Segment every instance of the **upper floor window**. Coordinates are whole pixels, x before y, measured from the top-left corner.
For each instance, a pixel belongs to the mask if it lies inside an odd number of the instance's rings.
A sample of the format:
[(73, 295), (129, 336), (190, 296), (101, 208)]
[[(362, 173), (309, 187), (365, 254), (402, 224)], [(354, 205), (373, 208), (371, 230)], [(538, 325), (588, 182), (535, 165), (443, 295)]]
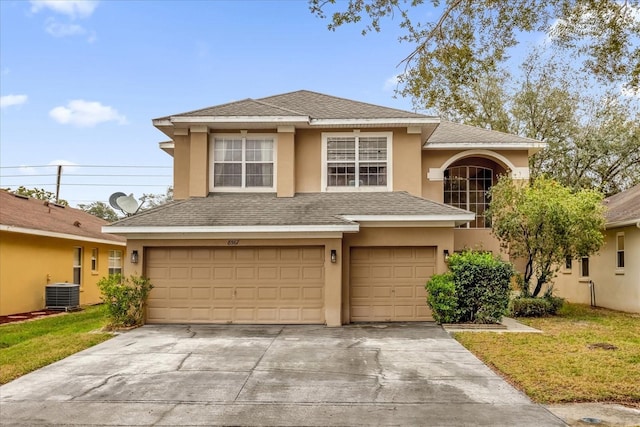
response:
[(625, 264), (624, 251), (624, 233), (618, 233), (616, 236), (616, 267), (620, 270), (624, 269)]
[(390, 158), (392, 133), (354, 133), (344, 134), (324, 133), (323, 138), (323, 159), (322, 188), (339, 191), (373, 191), (390, 188), (391, 166)]
[(444, 203), (453, 206), (468, 210), (476, 214), (475, 220), (461, 227), (466, 228), (486, 228), (491, 226), (486, 214), (489, 204), (489, 197), (488, 193), (493, 183), (493, 170), (488, 168), (476, 166), (456, 166), (445, 169), (444, 176)]
[(257, 191), (274, 190), (274, 182), (275, 136), (264, 136), (247, 134), (243, 135), (216, 136), (212, 137), (213, 153), (212, 184), (214, 190), (236, 191), (240, 189), (251, 189)]

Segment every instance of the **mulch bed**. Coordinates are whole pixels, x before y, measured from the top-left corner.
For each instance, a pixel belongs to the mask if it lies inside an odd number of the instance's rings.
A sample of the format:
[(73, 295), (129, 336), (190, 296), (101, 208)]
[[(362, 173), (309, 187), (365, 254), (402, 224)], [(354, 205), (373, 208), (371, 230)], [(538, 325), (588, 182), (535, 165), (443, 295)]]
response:
[(4, 324), (8, 323), (19, 322), (30, 320), (58, 314), (65, 313), (64, 311), (56, 310), (48, 310), (43, 310), (24, 313), (20, 313), (2, 316), (0, 316), (0, 324)]

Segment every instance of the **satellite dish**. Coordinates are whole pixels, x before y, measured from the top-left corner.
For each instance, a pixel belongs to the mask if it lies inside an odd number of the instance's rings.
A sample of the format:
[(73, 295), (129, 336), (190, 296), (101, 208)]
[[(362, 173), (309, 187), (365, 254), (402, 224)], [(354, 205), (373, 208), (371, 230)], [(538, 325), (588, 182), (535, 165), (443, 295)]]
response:
[(122, 195), (116, 199), (116, 203), (119, 207), (119, 209), (128, 214), (135, 214), (138, 209), (138, 204), (137, 200), (133, 196), (133, 194), (128, 195), (130, 196)]
[(123, 210), (122, 209), (117, 203), (117, 200), (119, 197), (126, 196), (126, 194), (121, 192), (117, 192), (112, 194), (109, 198), (109, 203), (113, 209)]

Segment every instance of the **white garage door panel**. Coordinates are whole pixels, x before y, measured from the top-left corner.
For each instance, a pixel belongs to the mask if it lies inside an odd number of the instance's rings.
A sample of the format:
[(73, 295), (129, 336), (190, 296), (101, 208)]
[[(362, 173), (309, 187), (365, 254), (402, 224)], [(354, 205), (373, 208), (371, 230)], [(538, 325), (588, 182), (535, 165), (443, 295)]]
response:
[(146, 253), (147, 274), (154, 286), (148, 301), (148, 323), (324, 323), (324, 249), (320, 247), (288, 247), (284, 248), (149, 248)]
[(416, 321), (433, 320), (430, 310), (426, 304), (426, 292), (424, 287), (428, 278), (435, 273), (436, 247), (385, 247), (383, 248), (351, 248), (350, 285), (350, 314), (352, 322), (367, 321)]

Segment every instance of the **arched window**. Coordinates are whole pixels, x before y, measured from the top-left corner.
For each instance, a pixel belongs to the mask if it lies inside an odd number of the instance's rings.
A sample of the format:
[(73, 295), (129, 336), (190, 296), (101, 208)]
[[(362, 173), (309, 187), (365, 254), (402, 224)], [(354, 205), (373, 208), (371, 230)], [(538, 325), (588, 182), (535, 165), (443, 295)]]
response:
[(486, 228), (491, 226), (486, 216), (486, 211), (489, 204), (488, 192), (492, 185), (493, 181), (493, 170), (488, 168), (477, 166), (454, 166), (445, 170), (444, 175), (444, 203), (453, 206), (468, 210), (476, 214), (476, 219), (467, 224), (462, 226), (462, 228)]

